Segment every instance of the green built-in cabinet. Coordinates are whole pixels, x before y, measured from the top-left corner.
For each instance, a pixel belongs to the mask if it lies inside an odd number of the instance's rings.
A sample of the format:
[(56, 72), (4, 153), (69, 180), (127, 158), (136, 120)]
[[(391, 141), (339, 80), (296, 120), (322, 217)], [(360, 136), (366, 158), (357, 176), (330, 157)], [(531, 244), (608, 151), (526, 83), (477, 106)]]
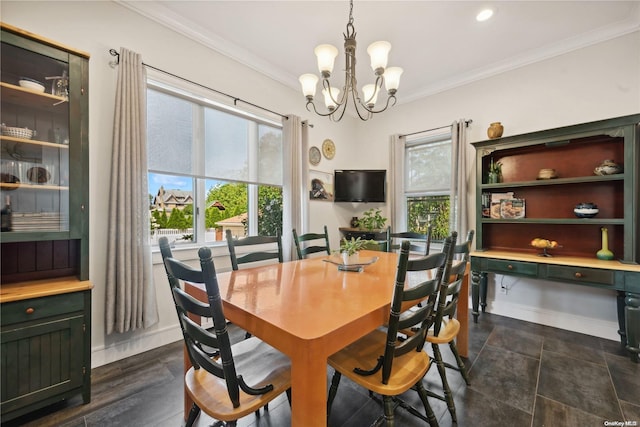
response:
[(5, 209), (8, 201), (11, 211), (11, 225), (4, 220), (0, 234), (1, 254), (0, 274), (2, 391), (1, 416), (4, 421), (79, 393), (87, 403), (90, 398), (90, 335), (91, 285), (89, 281), (89, 225), (88, 54), (2, 22), (0, 41), (0, 123), (0, 205)]
[[(627, 346), (636, 361), (638, 356), (640, 336), (640, 228), (640, 114), (633, 115), (473, 143), (476, 150), (476, 250), (471, 256), (473, 313), (475, 322), (486, 305), (487, 272), (611, 289), (617, 291), (619, 328), (622, 343)], [(599, 210), (594, 218), (578, 218), (573, 211), (576, 205), (587, 202), (596, 204)], [(594, 170), (606, 160), (610, 160), (624, 168), (617, 173), (599, 176)], [(616, 257), (609, 261), (600, 260), (595, 255), (603, 246), (602, 228), (607, 230), (607, 244)], [(547, 250), (547, 257), (540, 248), (532, 247), (531, 243), (536, 237), (556, 241), (559, 246)], [(488, 172), (492, 163), (502, 165), (502, 175), (498, 182), (491, 182)], [(506, 197), (501, 205), (493, 195), (513, 193), (514, 201)], [(556, 172), (539, 172), (543, 169), (552, 169)]]

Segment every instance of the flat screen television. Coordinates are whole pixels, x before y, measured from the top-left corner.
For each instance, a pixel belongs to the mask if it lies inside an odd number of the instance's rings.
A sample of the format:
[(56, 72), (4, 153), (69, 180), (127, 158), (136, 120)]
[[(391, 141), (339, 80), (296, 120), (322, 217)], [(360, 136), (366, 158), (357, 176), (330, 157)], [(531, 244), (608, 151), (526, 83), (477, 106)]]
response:
[(334, 170), (334, 202), (385, 202), (386, 188), (386, 170)]

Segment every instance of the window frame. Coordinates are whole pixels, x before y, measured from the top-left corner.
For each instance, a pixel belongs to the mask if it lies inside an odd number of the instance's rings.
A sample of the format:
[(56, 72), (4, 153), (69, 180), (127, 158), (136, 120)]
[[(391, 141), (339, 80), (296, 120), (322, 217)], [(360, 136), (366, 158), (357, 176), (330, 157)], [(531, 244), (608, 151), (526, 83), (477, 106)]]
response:
[[(145, 91), (154, 90), (176, 98), (183, 99), (193, 104), (193, 110), (192, 169), (191, 174), (179, 173), (153, 169), (147, 166), (147, 174), (160, 174), (170, 176), (183, 176), (191, 179), (192, 183), (193, 205), (193, 240), (180, 245), (183, 249), (202, 245), (217, 246), (225, 245), (224, 236), (222, 241), (206, 241), (206, 209), (207, 181), (212, 180), (225, 183), (238, 183), (247, 185), (247, 195), (248, 235), (257, 235), (259, 230), (258, 217), (259, 204), (258, 195), (260, 185), (278, 187), (284, 192), (284, 181), (278, 185), (260, 182), (258, 170), (258, 154), (260, 139), (259, 132), (262, 125), (278, 129), (282, 132), (283, 128), (281, 121), (265, 117), (218, 101), (215, 93), (192, 85), (185, 81), (171, 80), (160, 77), (147, 75)], [(248, 127), (254, 131), (248, 138), (250, 149), (247, 159), (251, 169), (249, 173), (250, 179), (244, 180), (230, 179), (222, 177), (208, 177), (205, 173), (205, 112), (207, 108), (213, 109), (245, 119), (250, 123)], [(284, 141), (282, 141), (282, 164), (284, 170)], [(151, 245), (157, 248), (157, 244), (152, 240)], [(148, 187), (147, 193), (155, 196)]]
[(455, 177), (452, 175), (449, 180), (447, 189), (437, 190), (431, 189), (427, 189), (416, 191), (409, 191), (405, 188), (409, 172), (407, 164), (407, 151), (412, 148), (433, 144), (448, 142), (450, 157), (449, 169), (453, 172), (453, 161), (453, 131), (449, 126), (447, 128), (399, 138), (399, 143), (401, 147), (392, 150), (394, 154), (394, 165), (395, 171), (394, 178), (396, 181), (395, 188), (397, 195), (394, 199), (394, 204), (393, 209), (395, 213), (394, 227), (398, 230), (409, 230), (408, 217), (408, 205), (411, 198), (448, 196), (450, 205), (449, 214), (449, 228), (451, 228), (451, 217), (456, 208), (458, 202), (453, 190)]

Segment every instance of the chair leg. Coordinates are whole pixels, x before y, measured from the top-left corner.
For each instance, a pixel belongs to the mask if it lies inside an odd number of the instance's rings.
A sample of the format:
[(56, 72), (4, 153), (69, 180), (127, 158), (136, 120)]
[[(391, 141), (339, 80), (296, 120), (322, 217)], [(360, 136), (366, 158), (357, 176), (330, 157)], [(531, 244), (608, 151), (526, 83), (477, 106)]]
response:
[(327, 399), (327, 418), (329, 418), (330, 413), (332, 404), (337, 392), (338, 387), (341, 379), (341, 374), (337, 371), (335, 371), (332, 380), (330, 388)]
[(428, 401), (426, 391), (421, 380), (416, 385), (417, 390), (424, 407), (425, 411), (430, 427), (439, 427), (437, 420), (433, 411)]
[(395, 424), (394, 417), (395, 404), (392, 397), (384, 395), (383, 398), (384, 406), (384, 410), (386, 425), (388, 427), (394, 427)]
[(461, 374), (467, 385), (468, 387), (470, 384), (470, 382), (468, 374), (465, 366), (459, 354), (455, 341), (451, 340), (449, 343), (450, 348), (455, 357), (458, 368)]
[(195, 421), (199, 415), (201, 410), (194, 402), (190, 411), (186, 422), (185, 427), (192, 427)]
[(455, 410), (455, 406), (452, 393), (446, 377), (446, 372), (445, 367), (440, 350), (438, 344), (432, 344), (433, 351), (436, 362), (437, 367), (442, 381), (445, 398), (453, 422), (457, 422), (457, 419)]

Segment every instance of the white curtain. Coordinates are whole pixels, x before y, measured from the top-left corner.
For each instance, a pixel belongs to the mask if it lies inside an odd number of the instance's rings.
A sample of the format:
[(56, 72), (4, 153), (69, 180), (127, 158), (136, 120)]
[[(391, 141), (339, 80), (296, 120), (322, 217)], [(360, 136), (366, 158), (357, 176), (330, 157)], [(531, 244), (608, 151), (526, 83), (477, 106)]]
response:
[(451, 127), (452, 135), (452, 151), (451, 196), (455, 199), (455, 203), (450, 203), (451, 209), (450, 217), (451, 223), (451, 229), (458, 231), (458, 243), (466, 239), (468, 228), (468, 220), (467, 191), (468, 185), (467, 150), (467, 137), (466, 133), (467, 121), (463, 119), (453, 122)]
[(389, 185), (391, 189), (390, 194), (390, 205), (392, 209), (390, 216), (390, 223), (393, 230), (407, 230), (407, 220), (404, 211), (404, 171), (405, 143), (406, 137), (398, 134), (395, 134), (390, 136), (390, 164), (393, 169), (393, 173), (389, 174), (390, 180)]
[(145, 69), (140, 54), (121, 48), (119, 56), (113, 134), (112, 169), (110, 182), (106, 298), (106, 334), (126, 332), (148, 327), (158, 322), (157, 302), (152, 280), (151, 250), (149, 244), (149, 219), (147, 185), (146, 112), (146, 82)]
[(299, 117), (294, 115), (289, 115), (283, 119), (284, 168), (283, 185), (283, 230), (282, 234), (283, 246), (283, 256), (285, 260), (293, 260), (294, 246), (292, 231), (294, 227), (297, 231), (306, 230), (308, 226), (308, 207), (306, 193), (307, 172), (303, 156), (306, 151), (308, 136), (308, 124)]

